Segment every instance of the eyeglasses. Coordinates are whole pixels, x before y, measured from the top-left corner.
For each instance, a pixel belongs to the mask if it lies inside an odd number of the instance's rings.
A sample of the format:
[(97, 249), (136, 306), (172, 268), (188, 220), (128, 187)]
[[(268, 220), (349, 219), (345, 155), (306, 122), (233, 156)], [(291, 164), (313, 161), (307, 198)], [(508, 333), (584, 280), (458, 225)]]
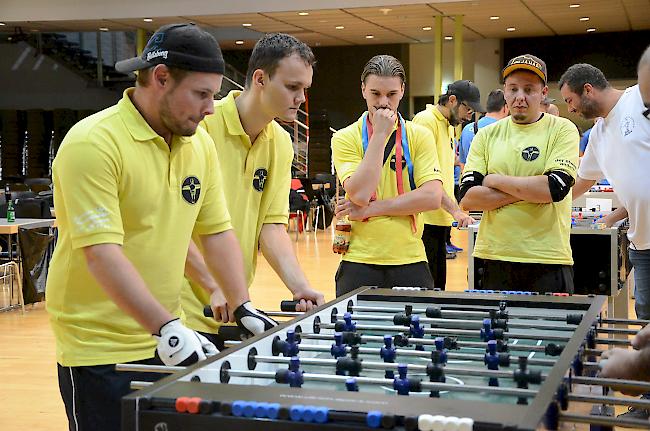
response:
[(473, 108), (472, 108), (464, 102), (459, 103), (466, 108), (469, 114), (471, 114), (473, 112)]

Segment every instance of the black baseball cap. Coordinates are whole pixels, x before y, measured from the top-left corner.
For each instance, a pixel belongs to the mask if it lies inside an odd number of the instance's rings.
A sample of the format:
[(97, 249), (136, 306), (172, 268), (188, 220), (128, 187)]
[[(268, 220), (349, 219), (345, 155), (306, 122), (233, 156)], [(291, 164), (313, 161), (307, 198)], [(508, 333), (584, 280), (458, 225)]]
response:
[(480, 105), (480, 92), (477, 86), (472, 82), (468, 80), (459, 80), (450, 84), (447, 89), (447, 95), (454, 95), (462, 102), (464, 102), (476, 112), (486, 112), (485, 108)]
[(556, 100), (557, 99), (553, 98), (546, 96), (542, 101), (541, 103), (544, 105), (549, 105), (555, 102)]
[(541, 78), (546, 86), (547, 80), (547, 68), (545, 62), (533, 55), (529, 54), (525, 54), (513, 58), (509, 61), (506, 66), (502, 71), (502, 76), (505, 81), (507, 76), (517, 70), (526, 70), (534, 73)]
[(160, 27), (149, 40), (141, 56), (120, 61), (115, 64), (115, 69), (119, 72), (126, 73), (148, 68), (160, 64), (190, 71), (223, 74), (225, 67), (224, 59), (217, 41), (212, 35), (193, 23), (185, 23), (183, 24), (170, 24)]

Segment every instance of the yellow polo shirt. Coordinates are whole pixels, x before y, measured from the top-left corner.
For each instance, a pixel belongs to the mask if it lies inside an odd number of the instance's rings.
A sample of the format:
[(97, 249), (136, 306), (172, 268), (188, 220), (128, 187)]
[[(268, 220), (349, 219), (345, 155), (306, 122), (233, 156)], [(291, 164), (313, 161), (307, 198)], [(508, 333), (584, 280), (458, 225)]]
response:
[[(545, 114), (537, 122), (526, 125), (515, 124), (509, 116), (479, 131), (472, 142), (464, 172), (476, 171), (484, 175), (495, 174), (514, 176), (537, 176), (553, 170), (560, 170), (575, 178), (578, 159), (579, 134), (576, 127), (570, 120)], [(480, 258), (516, 262), (573, 265), (570, 243), (571, 203), (571, 192), (562, 201), (542, 204), (523, 202), (514, 203), (495, 210), (483, 212), (473, 256)]]
[(57, 345), (57, 361), (64, 366), (87, 366), (134, 361), (153, 357), (156, 345), (155, 339), (111, 300), (88, 269), (83, 247), (101, 244), (118, 244), (142, 277), (154, 297), (171, 313), (180, 314), (180, 290), (189, 240), (193, 230), (201, 234), (219, 233), (231, 228), (230, 218), (226, 208), (214, 145), (206, 132), (200, 128), (192, 137), (174, 136), (170, 146), (152, 129), (134, 106), (130, 98), (134, 89), (128, 89), (117, 104), (77, 123), (66, 135), (53, 164), (54, 199), (59, 232), (58, 243), (50, 264), (46, 293), (46, 302)]
[[(260, 232), (264, 224), (287, 224), (289, 209), (289, 193), (291, 178), (291, 167), (294, 153), (290, 135), (274, 120), (266, 126), (253, 143), (243, 129), (234, 99), (239, 96), (240, 91), (232, 91), (224, 98), (215, 102), (214, 113), (204, 119), (202, 124), (213, 139), (219, 158), (219, 169), (222, 174), (225, 196), (233, 227), (242, 249), (245, 272), (249, 286), (252, 282), (255, 273)], [(192, 329), (213, 333), (217, 332), (220, 325), (214, 319), (204, 317), (202, 313), (204, 304), (209, 304), (209, 294), (198, 285), (185, 280), (182, 292), (182, 301), (186, 324)]]
[[(352, 231), (349, 249), (343, 257), (343, 261), (381, 265), (399, 265), (426, 261), (426, 256), (421, 237), (423, 229), (423, 219), (421, 214), (416, 214), (417, 231), (413, 233), (411, 227), (411, 218), (407, 216), (386, 216), (374, 217), (365, 222), (352, 221)], [(414, 168), (414, 179), (417, 188), (429, 181), (442, 179), (431, 132), (419, 125), (406, 121), (406, 130), (409, 150)], [(337, 173), (342, 183), (354, 174), (363, 158), (362, 131), (363, 115), (359, 120), (334, 134), (332, 138), (332, 154)], [(390, 166), (389, 160), (395, 157), (395, 148), (393, 148), (390, 156), (382, 168), (381, 176), (376, 193), (378, 200), (398, 197), (395, 172)], [(408, 169), (403, 168), (403, 177), (404, 191), (408, 192), (410, 188)]]
[[(454, 129), (435, 105), (427, 104), (425, 110), (415, 115), (413, 122), (428, 128), (433, 133), (438, 160), (440, 164), (440, 168), (443, 181), (443, 190), (451, 199), (455, 199), (454, 188), (454, 167), (455, 157), (454, 140), (455, 134)], [(451, 226), (454, 219), (448, 212), (441, 208), (436, 210), (425, 212), (423, 215), (425, 224), (442, 226)]]

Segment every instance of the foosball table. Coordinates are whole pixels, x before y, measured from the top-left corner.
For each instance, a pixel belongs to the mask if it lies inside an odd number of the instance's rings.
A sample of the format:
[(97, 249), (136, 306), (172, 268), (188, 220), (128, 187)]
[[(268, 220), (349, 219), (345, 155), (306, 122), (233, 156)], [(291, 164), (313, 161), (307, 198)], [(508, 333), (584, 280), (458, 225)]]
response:
[(380, 289), (363, 287), (307, 313), (274, 313), (293, 318), (264, 334), (237, 343), (220, 353), (191, 367), (120, 365), (117, 369), (171, 373), (156, 383), (132, 382), (133, 387), (142, 388), (123, 399), (123, 430), (145, 431), (208, 430), (368, 430), (373, 429), (454, 431), (559, 429), (570, 423), (594, 424), (604, 429), (617, 425), (649, 429), (648, 421), (615, 419), (611, 405), (646, 406), (650, 401), (612, 396), (609, 388), (632, 387), (650, 390), (650, 383), (597, 378), (598, 358), (609, 346), (629, 346), (628, 338), (647, 322), (624, 319), (608, 319), (600, 315), (608, 299), (604, 296), (547, 296), (521, 292), (481, 294), (444, 292), (406, 288)]

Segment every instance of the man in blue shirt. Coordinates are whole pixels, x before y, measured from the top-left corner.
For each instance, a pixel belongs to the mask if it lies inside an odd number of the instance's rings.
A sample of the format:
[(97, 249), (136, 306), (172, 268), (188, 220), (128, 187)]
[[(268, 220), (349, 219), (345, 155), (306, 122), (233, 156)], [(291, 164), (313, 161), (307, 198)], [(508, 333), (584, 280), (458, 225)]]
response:
[[(587, 147), (589, 139), (590, 134), (593, 127), (591, 127), (585, 131), (581, 138), (579, 145), (579, 157), (583, 157)], [(601, 119), (601, 117), (596, 117), (594, 120), (594, 126), (597, 121)]]
[(508, 116), (509, 114), (504, 95), (503, 90), (496, 89), (489, 93), (486, 106), (487, 114), (478, 121), (472, 122), (465, 126), (461, 134), (458, 152), (459, 159), (463, 166), (466, 163), (471, 143), (478, 129), (482, 128)]

